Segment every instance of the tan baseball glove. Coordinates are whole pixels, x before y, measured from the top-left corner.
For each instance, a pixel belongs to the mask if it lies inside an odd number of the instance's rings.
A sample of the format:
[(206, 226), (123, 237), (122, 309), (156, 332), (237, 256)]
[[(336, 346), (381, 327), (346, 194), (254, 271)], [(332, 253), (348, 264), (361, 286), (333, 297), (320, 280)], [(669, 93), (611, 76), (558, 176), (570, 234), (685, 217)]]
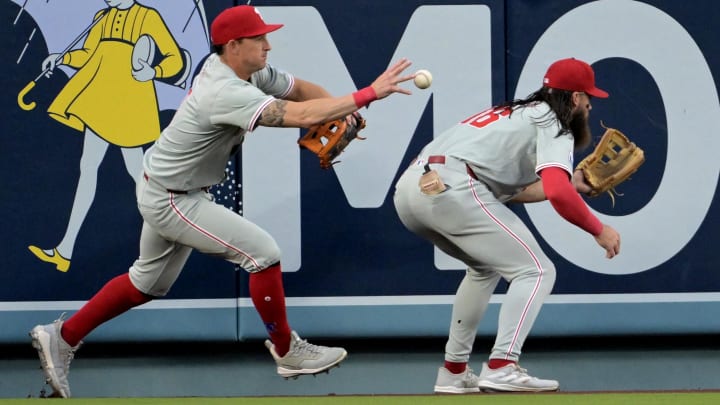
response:
[(297, 141), (300, 147), (307, 149), (318, 155), (320, 162), (320, 167), (324, 169), (329, 169), (335, 163), (334, 159), (343, 152), (350, 142), (356, 138), (361, 139), (366, 139), (358, 136), (358, 132), (365, 127), (366, 123), (364, 119), (357, 113), (354, 114), (356, 125), (348, 124), (345, 118), (340, 119), (311, 127), (306, 134)]
[(623, 195), (616, 192), (615, 187), (629, 178), (645, 161), (643, 150), (633, 143), (621, 132), (616, 129), (603, 126), (606, 130), (594, 150), (577, 165), (576, 170), (583, 170), (586, 182), (593, 188), (587, 195), (594, 197), (607, 192), (610, 196), (614, 205), (616, 195)]

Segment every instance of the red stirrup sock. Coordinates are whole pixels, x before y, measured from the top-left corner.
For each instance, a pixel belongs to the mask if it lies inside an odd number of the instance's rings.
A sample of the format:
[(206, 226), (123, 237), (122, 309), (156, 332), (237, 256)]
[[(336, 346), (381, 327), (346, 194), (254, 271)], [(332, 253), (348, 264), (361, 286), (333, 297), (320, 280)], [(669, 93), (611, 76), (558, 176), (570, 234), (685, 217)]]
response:
[(280, 356), (284, 356), (289, 351), (291, 335), (291, 331), (287, 319), (284, 290), (283, 285), (281, 267), (279, 263), (259, 272), (250, 273), (249, 278), (249, 290), (252, 301), (264, 324), (272, 342), (275, 346), (276, 353)]
[(462, 373), (466, 370), (467, 366), (467, 362), (453, 362), (445, 361), (444, 367), (453, 374), (458, 374)]
[(150, 301), (154, 298), (145, 294), (136, 289), (132, 284), (129, 277), (129, 272), (112, 279), (74, 314), (63, 323), (61, 334), (64, 340), (71, 346), (75, 346), (96, 327), (132, 308)]
[(488, 367), (491, 369), (496, 369), (501, 368), (508, 365), (509, 364), (514, 364), (517, 362), (503, 359), (490, 359), (488, 362)]

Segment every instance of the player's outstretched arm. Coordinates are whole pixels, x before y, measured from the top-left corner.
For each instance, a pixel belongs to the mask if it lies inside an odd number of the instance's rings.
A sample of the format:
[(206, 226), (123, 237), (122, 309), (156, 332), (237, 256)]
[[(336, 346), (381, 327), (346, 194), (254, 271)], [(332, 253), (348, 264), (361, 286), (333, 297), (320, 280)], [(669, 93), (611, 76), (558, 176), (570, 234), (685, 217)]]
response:
[(411, 92), (399, 86), (399, 84), (412, 79), (413, 74), (402, 74), (412, 63), (408, 60), (403, 58), (391, 66), (384, 72), (369, 86), (347, 95), (339, 97), (326, 97), (297, 102), (285, 100), (275, 100), (264, 109), (258, 122), (259, 125), (277, 127), (299, 127), (306, 128), (344, 117), (367, 105), (376, 100), (382, 99), (394, 93), (411, 94)]

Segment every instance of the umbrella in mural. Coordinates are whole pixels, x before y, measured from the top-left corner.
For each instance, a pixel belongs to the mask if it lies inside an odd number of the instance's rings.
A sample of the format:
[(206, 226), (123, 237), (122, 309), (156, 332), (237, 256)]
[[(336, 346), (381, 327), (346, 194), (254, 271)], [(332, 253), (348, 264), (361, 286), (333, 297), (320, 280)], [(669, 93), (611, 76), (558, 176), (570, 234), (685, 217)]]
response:
[[(157, 10), (168, 29), (181, 49), (184, 64), (182, 70), (170, 78), (162, 78), (157, 87), (157, 92), (160, 110), (174, 109), (185, 95), (190, 73), (197, 69), (197, 64), (209, 51), (210, 43), (206, 16), (202, 0), (145, 0), (140, 2), (116, 0), (91, 0), (67, 2), (59, 0), (11, 0), (20, 6), (14, 21), (15, 24), (22, 18), (33, 18), (40, 30), (40, 34), (34, 29), (27, 40), (26, 45), (18, 56), (17, 63), (22, 63), (23, 54), (28, 45), (38, 34), (42, 36), (47, 44), (49, 53), (56, 53), (60, 59), (70, 51), (80, 46), (94, 26), (102, 21), (102, 18), (95, 18), (98, 12), (103, 12), (118, 3), (133, 3)], [(50, 73), (50, 68), (41, 69), (37, 77), (18, 93), (18, 105), (25, 110), (34, 108), (32, 98), (27, 96), (29, 92), (40, 79)], [(75, 74), (75, 70), (63, 65), (57, 65), (69, 78)], [(62, 16), (63, 24), (58, 24), (58, 16)], [(160, 57), (156, 53), (153, 58)]]
[[(202, 0), (87, 0), (70, 2), (57, 0), (11, 0), (19, 6), (13, 25), (31, 18), (35, 26), (18, 52), (17, 63), (21, 66), (28, 45), (42, 38), (47, 45), (48, 55), (40, 66), (27, 66), (26, 70), (38, 69), (38, 75), (18, 91), (17, 102), (20, 109), (30, 111), (37, 107), (34, 96), (43, 91), (42, 80), (54, 74), (65, 74), (68, 80), (47, 109), (47, 114), (57, 122), (83, 133), (82, 165), (65, 234), (53, 248), (28, 245), (30, 252), (41, 261), (53, 264), (57, 270), (65, 272), (69, 269), (78, 234), (94, 200), (98, 177), (98, 171), (109, 146), (120, 147), (128, 174), (137, 182), (142, 169), (143, 146), (155, 142), (161, 131), (160, 112), (176, 109), (189, 90), (191, 75), (209, 52), (210, 43), (204, 6)], [(231, 208), (236, 208), (239, 185), (231, 182), (212, 191)], [(58, 239), (58, 236), (38, 235), (39, 240)], [(231, 178), (233, 168), (230, 164), (228, 170)]]

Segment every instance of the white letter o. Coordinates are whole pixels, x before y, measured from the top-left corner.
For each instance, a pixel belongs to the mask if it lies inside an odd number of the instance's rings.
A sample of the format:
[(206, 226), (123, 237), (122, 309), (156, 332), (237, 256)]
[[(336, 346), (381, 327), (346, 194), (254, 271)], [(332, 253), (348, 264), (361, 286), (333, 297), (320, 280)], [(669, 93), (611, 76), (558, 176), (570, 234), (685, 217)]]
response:
[(562, 219), (547, 202), (525, 205), (528, 214), (542, 236), (559, 254), (576, 265), (591, 271), (607, 274), (632, 274), (650, 269), (670, 259), (688, 243), (702, 223), (715, 195), (720, 161), (715, 152), (720, 149), (720, 105), (711, 72), (700, 49), (684, 28), (675, 20), (660, 10), (644, 3), (625, 0), (605, 0), (586, 4), (568, 12), (549, 27), (533, 48), (520, 76), (515, 98), (523, 98), (540, 87), (542, 75), (552, 61), (573, 56), (592, 64), (604, 58), (621, 57), (637, 62), (650, 72), (658, 87), (666, 109), (668, 133), (668, 147), (665, 170), (656, 194), (641, 210), (622, 217), (612, 217), (595, 212), (601, 221), (614, 227), (621, 235), (621, 254), (610, 260), (605, 259), (604, 252), (590, 235)]

